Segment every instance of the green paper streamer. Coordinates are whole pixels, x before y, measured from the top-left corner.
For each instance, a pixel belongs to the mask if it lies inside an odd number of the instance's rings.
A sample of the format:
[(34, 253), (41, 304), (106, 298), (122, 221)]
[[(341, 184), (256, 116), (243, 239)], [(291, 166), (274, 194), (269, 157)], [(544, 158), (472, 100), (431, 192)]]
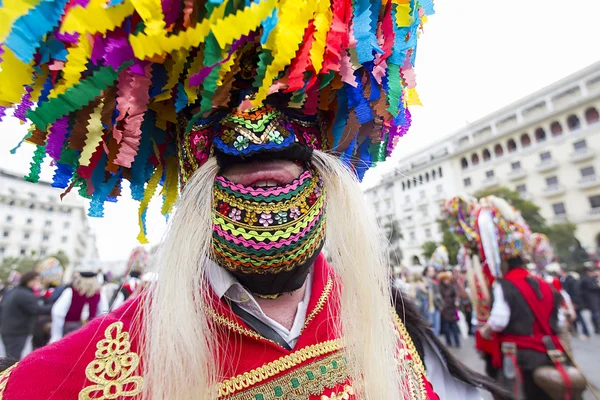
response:
[(28, 175), (24, 177), (25, 180), (34, 183), (39, 183), (39, 177), (41, 170), (41, 164), (42, 164), (46, 154), (45, 146), (41, 146), (37, 145), (32, 161), (30, 164), (30, 171)]
[(395, 118), (399, 114), (399, 103), (401, 95), (402, 85), (400, 75), (400, 66), (395, 64), (390, 63), (388, 66), (388, 85), (389, 89), (387, 95), (387, 100), (389, 105), (387, 109)]
[[(219, 68), (214, 68), (206, 78), (203, 83), (203, 91), (201, 97), (200, 112), (204, 113), (212, 109), (212, 102), (217, 86), (217, 81), (219, 77)], [(213, 33), (212, 32), (207, 36), (205, 44), (203, 66), (211, 66), (221, 61), (221, 50)]]

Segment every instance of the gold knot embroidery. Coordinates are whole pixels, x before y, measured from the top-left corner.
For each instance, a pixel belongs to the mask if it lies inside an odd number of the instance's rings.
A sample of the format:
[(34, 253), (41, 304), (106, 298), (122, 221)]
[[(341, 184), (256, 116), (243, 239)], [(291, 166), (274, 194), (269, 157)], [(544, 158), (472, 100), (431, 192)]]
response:
[(354, 388), (350, 385), (345, 385), (344, 390), (341, 392), (337, 393), (337, 395), (334, 391), (330, 396), (324, 395), (321, 396), (321, 400), (348, 400), (350, 399), (350, 395), (354, 395), (355, 393)]
[(95, 384), (84, 388), (79, 394), (79, 400), (103, 400), (116, 399), (120, 397), (131, 397), (141, 393), (143, 381), (142, 376), (133, 376), (139, 364), (139, 355), (131, 351), (131, 345), (128, 332), (123, 332), (123, 323), (119, 321), (108, 326), (105, 331), (105, 339), (98, 341), (94, 360), (86, 366), (86, 377)]

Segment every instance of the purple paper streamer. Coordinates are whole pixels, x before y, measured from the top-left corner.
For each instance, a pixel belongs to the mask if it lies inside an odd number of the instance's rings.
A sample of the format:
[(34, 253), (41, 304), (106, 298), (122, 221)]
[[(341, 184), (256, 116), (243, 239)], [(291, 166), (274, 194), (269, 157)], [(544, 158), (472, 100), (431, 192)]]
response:
[(249, 36), (243, 36), (232, 44), (229, 52), (226, 58), (217, 63), (213, 65), (204, 67), (197, 73), (191, 76), (189, 82), (190, 87), (195, 87), (200, 85), (216, 67), (221, 65), (229, 60), (234, 53), (242, 46), (247, 43), (251, 40), (253, 40), (256, 33), (252, 32)]
[(26, 87), (26, 92), (22, 98), (21, 102), (14, 112), (14, 116), (21, 120), (21, 121), (26, 122), (27, 120), (26, 113), (32, 108), (33, 104), (31, 100), (31, 93), (33, 90), (33, 88), (29, 86)]
[(125, 37), (111, 37), (106, 40), (105, 45), (105, 53), (103, 57), (107, 64), (117, 70), (123, 63), (128, 61), (134, 58), (134, 54), (132, 48)]
[(73, 44), (77, 44), (79, 40), (79, 33), (75, 32), (76, 33), (70, 33), (66, 32), (62, 33), (56, 30), (55, 34), (56, 38), (64, 43)]
[(1, 122), (6, 114), (6, 112), (7, 108), (3, 106), (0, 106), (0, 122)]
[(0, 43), (0, 64), (3, 61), (2, 56), (4, 52), (3, 43)]
[(103, 36), (100, 34), (95, 34), (93, 43), (94, 42), (90, 59), (92, 63), (98, 65), (103, 58), (105, 53), (105, 45)]
[(48, 155), (53, 159), (57, 161), (60, 159), (61, 151), (67, 134), (69, 117), (65, 116), (55, 121), (50, 129), (47, 142), (46, 149)]
[(175, 23), (180, 13), (181, 2), (177, 0), (162, 0), (162, 9), (165, 16), (164, 20), (167, 26), (169, 26)]

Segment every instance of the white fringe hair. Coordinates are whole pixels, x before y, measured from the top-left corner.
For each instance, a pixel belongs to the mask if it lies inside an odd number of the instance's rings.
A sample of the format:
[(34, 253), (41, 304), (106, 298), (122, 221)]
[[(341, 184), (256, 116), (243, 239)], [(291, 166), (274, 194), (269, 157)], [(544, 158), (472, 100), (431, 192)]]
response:
[[(171, 221), (168, 233), (159, 250), (156, 268), (158, 279), (150, 285), (151, 295), (143, 299), (141, 312), (144, 324), (140, 327), (141, 351), (144, 367), (144, 390), (139, 398), (160, 400), (217, 399), (218, 382), (226, 377), (222, 376), (225, 367), (217, 362), (228, 350), (214, 340), (219, 329), (203, 310), (203, 303), (210, 292), (205, 276), (204, 261), (210, 256), (212, 239), (211, 220), (213, 183), (219, 169), (213, 156), (198, 170), (187, 184)], [(389, 268), (375, 220), (372, 216), (354, 175), (336, 157), (314, 150), (312, 163), (321, 173), (327, 193), (327, 209), (326, 245), (328, 256), (340, 279), (340, 319), (338, 326), (332, 326), (345, 340), (346, 350), (349, 356), (351, 379), (358, 384), (354, 385), (359, 398), (371, 400), (401, 400), (405, 391), (404, 373), (396, 360), (399, 341), (393, 326), (393, 310), (390, 303)]]
[(81, 295), (90, 298), (92, 297), (101, 290), (101, 285), (96, 276), (90, 277), (84, 277), (78, 274), (73, 279), (72, 287)]

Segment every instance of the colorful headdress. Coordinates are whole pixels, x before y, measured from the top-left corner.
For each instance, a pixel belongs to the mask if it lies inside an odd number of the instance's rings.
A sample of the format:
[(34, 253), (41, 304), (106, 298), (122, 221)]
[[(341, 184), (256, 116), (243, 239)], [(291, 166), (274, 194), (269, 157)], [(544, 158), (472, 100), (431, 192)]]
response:
[(531, 256), (532, 260), (538, 268), (544, 268), (553, 261), (554, 257), (554, 252), (551, 244), (549, 239), (546, 235), (539, 233), (533, 233), (530, 238), (531, 244)]
[(435, 250), (431, 257), (430, 261), (430, 265), (434, 267), (438, 271), (444, 270), (448, 267), (449, 263), (449, 257), (447, 249), (444, 245), (439, 245)]
[(335, 151), (362, 176), (368, 168), (387, 157), (410, 124), (409, 105), (418, 104), (414, 69), (417, 39), (423, 24), (433, 12), (433, 0), (325, 0), (291, 1), (282, 0), (232, 1), (47, 0), (7, 1), (0, 8), (0, 83), (0, 115), (12, 107), (17, 118), (33, 123), (25, 139), (37, 146), (27, 180), (37, 182), (42, 161), (48, 155), (56, 168), (52, 185), (69, 191), (76, 187), (80, 194), (91, 199), (89, 216), (102, 216), (104, 203), (119, 198), (123, 179), (129, 180), (133, 199), (140, 201), (140, 241), (145, 242), (145, 209), (160, 185), (164, 202), (162, 213), (168, 215), (179, 194), (179, 177), (183, 181), (215, 150), (241, 156), (256, 149), (281, 147), (297, 141), (319, 149)]
[(148, 265), (150, 258), (150, 253), (143, 247), (139, 246), (133, 249), (127, 262), (127, 270), (130, 274), (130, 272), (137, 272), (142, 274)]
[(451, 198), (444, 203), (441, 213), (441, 219), (447, 221), (450, 231), (458, 242), (462, 245), (466, 245), (470, 243), (472, 245), (478, 241), (478, 235), (476, 226), (477, 220), (477, 215), (479, 208), (476, 198), (468, 195), (462, 195)]
[(43, 282), (47, 285), (51, 284), (57, 286), (60, 284), (64, 271), (64, 270), (59, 260), (53, 257), (50, 257), (37, 264), (36, 271), (39, 272)]

